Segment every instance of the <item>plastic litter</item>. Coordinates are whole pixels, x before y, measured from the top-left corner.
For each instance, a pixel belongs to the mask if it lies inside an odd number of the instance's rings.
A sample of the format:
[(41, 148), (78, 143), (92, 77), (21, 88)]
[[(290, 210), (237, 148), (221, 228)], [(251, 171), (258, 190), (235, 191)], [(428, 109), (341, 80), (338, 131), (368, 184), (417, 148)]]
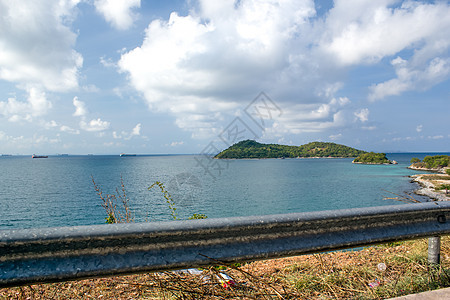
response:
[[(220, 272), (216, 275), (215, 275), (217, 279), (224, 288), (227, 289), (236, 285), (236, 283), (229, 275), (224, 272)], [(208, 276), (203, 276), (202, 277), (203, 273), (202, 270), (195, 268), (191, 268), (187, 269), (183, 269), (171, 271), (174, 273), (180, 273), (194, 275), (201, 276), (204, 283), (210, 282), (211, 278)]]
[(207, 283), (211, 280), (210, 276), (206, 275), (203, 275), (203, 271), (199, 269), (195, 268), (190, 268), (188, 269), (184, 269), (174, 270), (171, 272), (176, 273), (189, 274), (191, 275), (200, 276), (203, 283)]
[(225, 289), (230, 289), (228, 288), (232, 287), (236, 285), (236, 282), (227, 274), (223, 272), (219, 272), (219, 273), (220, 274), (216, 275), (219, 281)]
[(372, 288), (378, 287), (380, 285), (380, 281), (377, 279), (374, 280), (376, 281), (369, 283), (369, 286)]
[(387, 270), (385, 269), (387, 268), (385, 263), (379, 263), (377, 266), (378, 270), (383, 271)]

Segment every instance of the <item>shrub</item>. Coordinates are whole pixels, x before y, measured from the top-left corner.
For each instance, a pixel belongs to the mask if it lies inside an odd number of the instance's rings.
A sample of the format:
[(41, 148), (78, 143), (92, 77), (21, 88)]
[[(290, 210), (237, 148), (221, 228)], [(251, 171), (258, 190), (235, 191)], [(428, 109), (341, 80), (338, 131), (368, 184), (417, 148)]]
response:
[(445, 190), (445, 193), (448, 194), (448, 192), (450, 189), (450, 184), (442, 184), (435, 188), (437, 190)]
[(423, 161), (426, 165), (427, 168), (440, 168), (449, 166), (450, 160), (450, 156), (446, 155), (437, 155), (435, 156), (426, 156), (423, 160)]
[(412, 164), (417, 163), (422, 161), (418, 158), (415, 158), (415, 157), (411, 159), (410, 163)]

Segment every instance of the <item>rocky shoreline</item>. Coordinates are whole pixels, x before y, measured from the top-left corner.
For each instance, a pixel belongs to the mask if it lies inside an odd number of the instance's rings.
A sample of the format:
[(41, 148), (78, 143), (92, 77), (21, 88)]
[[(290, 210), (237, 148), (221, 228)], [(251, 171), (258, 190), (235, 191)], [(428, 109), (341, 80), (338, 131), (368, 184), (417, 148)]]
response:
[(426, 171), (440, 173), (445, 174), (445, 170), (449, 168), (432, 168), (418, 167), (414, 166), (414, 164), (408, 167), (408, 168), (413, 170)]
[(437, 201), (450, 201), (450, 193), (448, 194), (445, 193), (445, 190), (435, 190), (435, 187), (441, 184), (450, 184), (450, 175), (442, 175), (438, 174), (438, 179), (435, 174), (419, 174), (410, 176), (412, 179), (412, 181), (417, 183), (422, 187), (414, 192), (417, 194), (426, 196)]
[(360, 162), (352, 161), (353, 164), (357, 164), (374, 165), (385, 165), (398, 164), (398, 162), (394, 160), (387, 163), (381, 163), (365, 162)]

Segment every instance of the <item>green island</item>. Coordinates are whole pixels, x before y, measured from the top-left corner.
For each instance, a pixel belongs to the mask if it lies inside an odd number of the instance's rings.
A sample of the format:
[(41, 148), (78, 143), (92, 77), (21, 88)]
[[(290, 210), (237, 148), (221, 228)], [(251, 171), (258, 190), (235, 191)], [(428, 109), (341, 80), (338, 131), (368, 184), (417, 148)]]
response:
[(343, 145), (327, 142), (313, 142), (300, 146), (296, 146), (273, 144), (265, 144), (257, 142), (253, 140), (245, 140), (237, 143), (224, 150), (215, 156), (214, 158), (221, 159), (251, 159), (274, 158), (296, 158), (319, 157), (331, 157), (335, 158), (350, 157), (356, 157), (366, 152)]
[(425, 157), (422, 162), (420, 159), (416, 158), (412, 158), (411, 161), (411, 165), (409, 168), (413, 169), (422, 170), (436, 171), (438, 172), (445, 173), (448, 168), (450, 168), (450, 156), (446, 155), (436, 155), (434, 156), (425, 156)]
[(385, 153), (380, 153), (371, 152), (367, 153), (363, 153), (353, 160), (353, 163), (362, 164), (396, 164), (395, 160), (391, 162), (388, 158), (387, 158)]

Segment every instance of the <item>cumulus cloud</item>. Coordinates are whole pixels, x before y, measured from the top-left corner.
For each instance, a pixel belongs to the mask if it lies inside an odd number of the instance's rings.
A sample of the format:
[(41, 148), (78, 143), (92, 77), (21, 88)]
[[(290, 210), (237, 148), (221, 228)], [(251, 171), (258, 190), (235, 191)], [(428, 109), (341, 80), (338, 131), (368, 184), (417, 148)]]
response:
[(141, 123), (138, 123), (132, 130), (131, 132), (123, 131), (121, 131), (121, 133), (116, 132), (118, 131), (113, 131), (113, 133), (112, 134), (114, 139), (119, 139), (130, 140), (132, 137), (141, 135), (141, 130), (142, 126)]
[(115, 28), (120, 30), (124, 30), (130, 28), (137, 16), (132, 10), (140, 7), (140, 0), (95, 0), (94, 4), (97, 10), (105, 19), (109, 23)]
[(70, 30), (69, 24), (75, 7), (78, 1), (5, 1), (1, 0), (0, 5), (0, 78), (26, 87), (35, 86), (41, 87), (51, 91), (66, 91), (78, 87), (78, 72), (82, 65), (83, 60), (81, 55), (74, 50), (77, 35)]
[(103, 56), (101, 57), (100, 58), (100, 63), (107, 68), (114, 68), (116, 67), (116, 63), (110, 58), (106, 58)]
[(335, 57), (337, 62), (343, 66), (378, 63), (383, 58), (392, 56), (406, 49), (416, 49), (410, 59), (403, 58), (399, 56), (391, 61), (396, 74), (395, 78), (371, 86), (368, 98), (371, 101), (382, 99), (388, 96), (394, 96), (410, 90), (425, 90), (449, 78), (450, 72), (450, 60), (448, 54), (450, 46), (450, 20), (448, 16), (450, 12), (450, 6), (446, 2), (428, 3), (405, 1), (397, 7), (392, 6), (399, 1), (389, 0), (374, 1), (364, 0), (356, 3), (345, 1), (335, 1), (335, 5), (325, 22), (328, 34), (325, 34), (320, 46), (324, 53), (328, 53)]
[(73, 114), (73, 116), (78, 116), (82, 117), (86, 115), (87, 114), (87, 110), (84, 102), (81, 101), (77, 98), (79, 97), (74, 97), (73, 100), (73, 105), (74, 105), (76, 110), (75, 111)]
[[(93, 119), (91, 121), (87, 121), (87, 117), (88, 111), (84, 102), (78, 99), (78, 97), (73, 97), (73, 104), (75, 108), (74, 116), (80, 117), (79, 125), (81, 129), (90, 132), (101, 132), (106, 130), (110, 128), (110, 122), (101, 120), (101, 118)], [(79, 134), (79, 131), (71, 128), (67, 126), (63, 126), (59, 129), (62, 131), (74, 134)]]
[(87, 122), (83, 120), (80, 121), (80, 126), (83, 130), (91, 132), (98, 132), (103, 131), (109, 128), (110, 126), (110, 122), (101, 120), (99, 117), (98, 119), (94, 119), (88, 122)]
[(64, 125), (63, 124), (60, 128), (60, 131), (63, 132), (64, 132), (72, 134), (76, 134), (76, 135), (80, 134), (80, 131), (76, 129), (74, 129), (68, 126)]
[(34, 117), (39, 117), (44, 115), (52, 108), (52, 103), (46, 98), (46, 94), (38, 89), (32, 88), (27, 91), (28, 93), (28, 97), (26, 101), (21, 101), (14, 97), (10, 98), (6, 101), (0, 101), (0, 114), (9, 119), (9, 121), (13, 122), (25, 120), (26, 121), (32, 121)]
[(347, 65), (364, 62), (369, 63), (377, 62), (384, 57), (394, 55), (402, 50), (419, 42), (426, 43), (421, 47), (427, 47), (427, 42), (433, 43), (442, 39), (446, 35), (442, 35), (442, 30), (448, 33), (450, 22), (447, 17), (449, 13), (449, 7), (445, 2), (440, 3), (426, 4), (421, 2), (405, 1), (397, 8), (391, 7), (399, 1), (393, 0), (381, 0), (377, 1), (365, 0), (353, 2), (339, 0), (334, 2), (334, 6), (326, 20), (326, 25), (329, 32), (329, 41), (322, 43), (323, 50), (337, 57), (340, 64)]
[(419, 134), (423, 129), (423, 125), (419, 125), (416, 127), (416, 130)]
[[(218, 123), (248, 104), (259, 91), (268, 91), (286, 113), (281, 119), (277, 129), (293, 133), (304, 131), (322, 131), (329, 128), (343, 126), (350, 113), (343, 102), (338, 105), (330, 103), (349, 100), (345, 97), (338, 98), (338, 94), (344, 85), (341, 81), (342, 75), (355, 65), (379, 63), (383, 58), (399, 55), (402, 50), (415, 49), (411, 57), (392, 59), (392, 66), (398, 76), (395, 82), (380, 83), (370, 87), (369, 99), (373, 100), (415, 89), (419, 83), (426, 88), (448, 78), (448, 52), (450, 23), (450, 6), (444, 2), (428, 3), (406, 1), (399, 5), (395, 0), (365, 1), (352, 2), (336, 0), (332, 9), (321, 18), (317, 18), (313, 1), (260, 1), (256, 0), (230, 1), (199, 0), (198, 4), (186, 17), (173, 12), (168, 21), (154, 20), (148, 25), (142, 45), (123, 53), (117, 65), (128, 77), (130, 84), (144, 96), (150, 109), (155, 111), (168, 112), (174, 116), (179, 127), (193, 132), (193, 136), (207, 137), (221, 129)], [(363, 109), (354, 114), (361, 122), (367, 122), (369, 112)]]
[(392, 7), (399, 1), (389, 0), (383, 0), (377, 1), (365, 0), (356, 2), (336, 1), (328, 16), (324, 21), (322, 38), (319, 46), (322, 51), (335, 58), (336, 62), (344, 67), (360, 64), (371, 64), (380, 62), (384, 58), (393, 56), (404, 50), (414, 49), (413, 54), (409, 57), (398, 56), (390, 61), (397, 77), (386, 81), (371, 85), (368, 97), (370, 101), (382, 99), (386, 97), (399, 95), (407, 91), (425, 90), (449, 78), (450, 74), (450, 60), (448, 52), (450, 48), (450, 20), (448, 16), (450, 12), (450, 5), (444, 1), (433, 3), (426, 3), (411, 1), (404, 1), (401, 5)]
[(49, 121), (45, 121), (43, 119), (40, 123), (40, 125), (46, 129), (48, 129), (58, 127), (58, 126), (57, 122), (53, 120)]
[(131, 133), (132, 136), (138, 136), (142, 133), (140, 133), (141, 131), (141, 127), (142, 127), (141, 123), (138, 123), (133, 129)]
[[(180, 16), (176, 13), (172, 13), (168, 21), (156, 20), (150, 23), (146, 31), (146, 36), (141, 46), (123, 54), (118, 64), (119, 68), (126, 73), (133, 87), (143, 94), (150, 108), (157, 111), (169, 112), (176, 116), (176, 123), (179, 127), (193, 131), (195, 136), (207, 136), (204, 132), (216, 133), (219, 127), (217, 123), (227, 114), (231, 114), (251, 101), (256, 94), (265, 89), (274, 90), (278, 101), (287, 101), (313, 104), (320, 95), (328, 95), (320, 101), (326, 106), (315, 105), (313, 111), (300, 111), (304, 116), (323, 118), (327, 113), (327, 106), (332, 97), (332, 93), (327, 93), (336, 82), (329, 83), (325, 80), (312, 85), (316, 66), (302, 55), (300, 51), (310, 52), (303, 32), (310, 29), (309, 18), (315, 15), (314, 5), (313, 1), (241, 1), (235, 5), (234, 1), (200, 1), (199, 10), (186, 16)], [(303, 96), (293, 96), (293, 91), (298, 94)]]
[(355, 112), (354, 113), (354, 114), (359, 121), (363, 122), (363, 123), (368, 121), (369, 113), (370, 113), (369, 109), (365, 108), (359, 110)]
[(398, 77), (381, 83), (372, 85), (370, 88), (369, 100), (373, 101), (382, 99), (388, 96), (399, 95), (405, 91), (414, 90), (426, 90), (434, 85), (443, 81), (449, 77), (450, 73), (450, 58), (433, 58), (429, 63), (416, 66), (412, 65), (412, 63), (398, 57), (392, 61), (397, 76)]

